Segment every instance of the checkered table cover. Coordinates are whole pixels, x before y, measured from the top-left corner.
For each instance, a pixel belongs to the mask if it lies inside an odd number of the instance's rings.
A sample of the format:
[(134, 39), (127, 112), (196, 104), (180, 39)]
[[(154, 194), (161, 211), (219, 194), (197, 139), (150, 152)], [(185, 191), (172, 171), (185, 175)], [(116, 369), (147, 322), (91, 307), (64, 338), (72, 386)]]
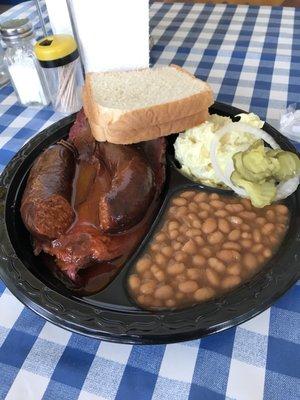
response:
[[(136, 346), (116, 344), (95, 340), (69, 332), (47, 322), (22, 305), (0, 281), (0, 399), (19, 400), (101, 400), (105, 399), (132, 400), (217, 400), (222, 399), (253, 400), (300, 400), (300, 285), (295, 285), (269, 309), (246, 323), (218, 334), (198, 340), (178, 344), (151, 346)], [(300, 9), (219, 5), (163, 4), (154, 2), (151, 6), (151, 34), (155, 43), (151, 53), (152, 64), (179, 64), (210, 83), (218, 100), (256, 113), (276, 126), (282, 109), (291, 103), (300, 102)], [(25, 108), (18, 105), (11, 86), (0, 89), (0, 165), (1, 171), (23, 144), (47, 126), (63, 116), (50, 108)], [(0, 18), (29, 16), (31, 20), (37, 21), (33, 3), (28, 2), (15, 7)]]

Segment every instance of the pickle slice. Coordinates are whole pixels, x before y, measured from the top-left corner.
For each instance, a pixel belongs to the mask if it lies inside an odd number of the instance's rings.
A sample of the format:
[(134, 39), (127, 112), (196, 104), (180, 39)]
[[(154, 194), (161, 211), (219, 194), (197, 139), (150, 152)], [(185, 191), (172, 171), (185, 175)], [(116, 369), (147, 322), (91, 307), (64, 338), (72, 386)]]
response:
[(276, 186), (274, 180), (266, 181), (262, 184), (246, 180), (241, 177), (238, 172), (234, 171), (232, 174), (231, 178), (234, 184), (241, 187), (245, 189), (249, 196), (253, 205), (254, 206), (260, 208), (264, 207), (270, 204), (274, 201), (276, 194)]
[(258, 140), (245, 151), (236, 153), (233, 157), (233, 160), (235, 169), (231, 175), (231, 179), (234, 184), (244, 189), (249, 196), (253, 205), (257, 207), (263, 207), (272, 203), (276, 196), (276, 183), (284, 182), (294, 177), (300, 173), (300, 160), (298, 156), (291, 152), (278, 149), (269, 149), (264, 146), (263, 140)]

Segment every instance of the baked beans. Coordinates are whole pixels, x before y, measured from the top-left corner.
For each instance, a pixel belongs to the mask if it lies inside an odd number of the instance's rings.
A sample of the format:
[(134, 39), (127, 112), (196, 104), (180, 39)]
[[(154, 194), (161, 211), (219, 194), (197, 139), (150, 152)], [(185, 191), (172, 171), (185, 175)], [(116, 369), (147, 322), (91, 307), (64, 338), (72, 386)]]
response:
[(253, 276), (272, 256), (280, 244), (286, 232), (289, 221), (289, 212), (287, 207), (282, 204), (271, 205), (261, 209), (254, 208), (248, 199), (244, 199), (216, 194), (187, 190), (175, 195), (171, 200), (165, 216), (141, 258), (137, 261), (128, 279), (129, 290), (132, 297), (141, 307), (151, 309), (169, 309), (182, 308), (211, 299), (231, 290)]

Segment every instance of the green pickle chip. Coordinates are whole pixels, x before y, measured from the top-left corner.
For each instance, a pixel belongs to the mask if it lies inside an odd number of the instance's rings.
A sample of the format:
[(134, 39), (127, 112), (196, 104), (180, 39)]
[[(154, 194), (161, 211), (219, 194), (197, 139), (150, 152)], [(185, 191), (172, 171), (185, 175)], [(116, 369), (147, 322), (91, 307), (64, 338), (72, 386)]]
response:
[(241, 187), (245, 189), (249, 196), (254, 207), (262, 208), (272, 203), (275, 198), (276, 194), (276, 187), (274, 181), (267, 181), (262, 184), (260, 183), (251, 182), (242, 178), (238, 172), (234, 171), (231, 178), (234, 184)]
[(291, 152), (283, 151), (276, 156), (280, 165), (280, 167), (278, 171), (274, 176), (278, 181), (285, 181), (292, 178), (299, 173), (300, 169), (300, 161), (296, 154), (295, 154)]
[(261, 208), (270, 204), (274, 201), (276, 194), (276, 183), (287, 181), (300, 173), (300, 160), (298, 156), (291, 152), (278, 149), (270, 149), (265, 147), (263, 140), (257, 140), (245, 151), (236, 153), (233, 157), (233, 161), (235, 169), (231, 175), (231, 179), (234, 184), (243, 188), (248, 194), (253, 206)]

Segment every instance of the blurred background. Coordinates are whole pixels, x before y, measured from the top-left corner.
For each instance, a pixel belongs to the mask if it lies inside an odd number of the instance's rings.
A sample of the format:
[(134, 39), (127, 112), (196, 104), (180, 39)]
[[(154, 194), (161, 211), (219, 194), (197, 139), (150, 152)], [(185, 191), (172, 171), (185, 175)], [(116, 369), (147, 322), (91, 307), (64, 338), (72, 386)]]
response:
[[(167, 3), (177, 2), (198, 3), (219, 3), (240, 4), (258, 5), (283, 6), (287, 6), (300, 7), (300, 0), (225, 0), (170, 0), (158, 0), (163, 1)], [(17, 0), (5, 0), (0, 2), (0, 13), (5, 11), (12, 6), (22, 2), (23, 1)], [(154, 1), (156, 0), (151, 0)]]
[(164, 2), (169, 3), (176, 2), (197, 3), (221, 3), (236, 4), (257, 5), (282, 6), (299, 7), (300, 7), (300, 0), (226, 0), (228, 1), (220, 0), (207, 0), (209, 1), (203, 0), (163, 0)]
[(0, 13), (4, 12), (5, 11), (11, 7), (22, 2), (23, 1), (13, 0), (6, 0), (4, 1), (0, 1)]

